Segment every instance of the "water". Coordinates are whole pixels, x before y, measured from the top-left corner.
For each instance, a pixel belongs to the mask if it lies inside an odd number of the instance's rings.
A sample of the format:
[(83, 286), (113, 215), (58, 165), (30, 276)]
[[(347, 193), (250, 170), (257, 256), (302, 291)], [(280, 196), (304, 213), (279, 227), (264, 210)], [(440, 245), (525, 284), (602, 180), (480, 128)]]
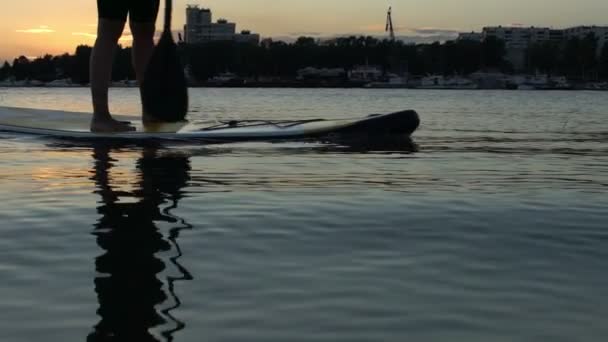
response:
[[(608, 92), (559, 92), (355, 90), (192, 89), (192, 119), (204, 121), (233, 118), (335, 118), (412, 108), (418, 110), (424, 123), (414, 137), (418, 152), (398, 147), (365, 149), (316, 143), (138, 146), (89, 145), (0, 133), (0, 310), (0, 341), (76, 340), (185, 341), (604, 341), (608, 335), (604, 319), (608, 314), (608, 187)], [(3, 105), (89, 111), (87, 89), (0, 89)], [(121, 89), (112, 92), (114, 112), (124, 114), (137, 113), (137, 91)]]

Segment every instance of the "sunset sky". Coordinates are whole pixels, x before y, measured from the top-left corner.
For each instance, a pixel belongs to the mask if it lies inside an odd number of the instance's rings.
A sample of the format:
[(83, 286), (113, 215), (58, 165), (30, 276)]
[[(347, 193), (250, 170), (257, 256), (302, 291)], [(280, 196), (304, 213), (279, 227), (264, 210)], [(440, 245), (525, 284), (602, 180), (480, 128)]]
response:
[[(383, 35), (385, 17), (388, 6), (393, 5), (395, 25), (399, 36), (436, 35), (440, 37), (453, 32), (477, 30), (486, 25), (508, 25), (513, 24), (560, 27), (584, 24), (608, 25), (608, 0), (457, 0), (238, 0), (175, 0), (174, 29), (182, 28), (185, 18), (184, 11), (186, 4), (195, 4), (212, 8), (215, 19), (222, 17), (237, 23), (237, 30), (250, 29), (266, 37), (296, 37), (300, 35), (325, 36), (348, 34)], [(95, 0), (23, 0), (15, 1), (1, 0), (0, 5), (0, 61), (10, 60), (19, 55), (35, 57), (47, 53), (56, 54), (74, 51), (75, 46), (81, 43), (93, 44), (97, 16)], [(127, 35), (122, 42), (126, 45), (130, 43)]]

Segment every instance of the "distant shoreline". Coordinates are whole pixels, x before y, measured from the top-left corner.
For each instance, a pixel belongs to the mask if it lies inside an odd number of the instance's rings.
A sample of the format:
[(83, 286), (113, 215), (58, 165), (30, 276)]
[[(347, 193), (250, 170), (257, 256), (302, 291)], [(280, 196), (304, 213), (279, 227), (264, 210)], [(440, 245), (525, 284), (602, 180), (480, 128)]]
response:
[[(342, 85), (331, 84), (329, 85), (295, 85), (259, 84), (237, 85), (223, 85), (211, 84), (209, 85), (191, 85), (187, 88), (193, 89), (202, 88), (218, 89), (222, 88), (241, 89), (329, 89), (355, 89), (378, 90), (466, 90), (471, 91), (494, 90), (519, 91), (608, 91), (608, 88), (574, 87), (566, 89), (558, 88), (513, 89), (509, 88), (494, 88), (490, 87), (484, 88), (470, 88), (448, 87), (429, 87), (395, 86), (378, 86)], [(53, 85), (4, 85), (0, 84), (0, 89), (32, 88), (49, 89), (89, 88), (89, 85), (65, 85), (61, 86)], [(137, 88), (137, 86), (110, 86), (111, 89), (132, 88)]]

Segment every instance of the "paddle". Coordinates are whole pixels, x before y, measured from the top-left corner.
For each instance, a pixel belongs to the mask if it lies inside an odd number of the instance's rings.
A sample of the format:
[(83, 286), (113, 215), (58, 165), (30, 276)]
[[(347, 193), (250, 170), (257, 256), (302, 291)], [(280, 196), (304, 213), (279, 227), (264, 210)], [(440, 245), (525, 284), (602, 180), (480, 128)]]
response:
[(183, 67), (178, 54), (177, 47), (172, 36), (171, 30), (172, 8), (172, 0), (166, 0), (164, 30), (147, 67), (145, 74), (141, 92), (144, 113), (144, 117), (152, 120), (164, 122), (176, 122), (185, 120), (188, 109), (188, 97), (187, 84)]

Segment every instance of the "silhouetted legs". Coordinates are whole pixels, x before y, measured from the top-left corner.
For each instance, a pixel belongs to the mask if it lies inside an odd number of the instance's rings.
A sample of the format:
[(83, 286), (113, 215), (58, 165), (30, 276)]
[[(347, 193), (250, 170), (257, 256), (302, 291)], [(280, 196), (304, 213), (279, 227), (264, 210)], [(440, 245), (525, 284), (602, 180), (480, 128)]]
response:
[[(140, 88), (143, 83), (146, 68), (154, 50), (154, 43), (155, 23), (140, 23), (131, 21), (130, 24), (131, 31), (134, 39), (133, 43), (132, 56), (133, 65)], [(143, 121), (147, 121), (146, 113), (144, 112), (142, 117)]]
[(91, 123), (91, 131), (96, 132), (111, 132), (132, 131), (134, 128), (125, 123), (119, 122), (113, 119), (110, 113), (109, 108), (108, 90), (110, 86), (114, 56), (118, 41), (121, 36), (126, 22), (99, 18), (97, 37), (91, 56), (90, 63), (90, 77), (93, 108), (93, 117)]
[(142, 84), (146, 68), (154, 49), (154, 41), (153, 41), (155, 30), (155, 23), (143, 23), (131, 22), (130, 25), (131, 31), (134, 39), (133, 43), (132, 58), (133, 65), (139, 85)]

